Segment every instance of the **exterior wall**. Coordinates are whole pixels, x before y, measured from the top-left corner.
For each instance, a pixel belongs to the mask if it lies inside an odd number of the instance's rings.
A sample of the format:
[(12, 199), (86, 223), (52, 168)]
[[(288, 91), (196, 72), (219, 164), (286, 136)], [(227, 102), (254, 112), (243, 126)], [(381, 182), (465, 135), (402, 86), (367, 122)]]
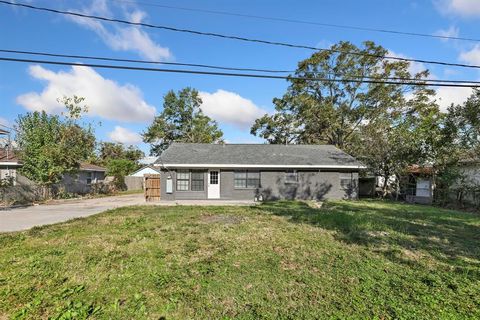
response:
[[(354, 199), (358, 198), (358, 173), (333, 171), (329, 172), (325, 171), (298, 171), (298, 183), (285, 183), (285, 171), (265, 171), (261, 173), (261, 188), (260, 192), (265, 200), (288, 199), (311, 199), (315, 200), (332, 199)], [(351, 179), (353, 188), (347, 190), (342, 188), (340, 184), (340, 179)]]
[[(162, 169), (161, 176), (161, 200), (203, 200), (207, 199), (207, 179), (208, 177), (207, 170), (197, 170), (199, 171), (203, 171), (204, 177), (204, 191), (176, 191), (176, 170), (167, 171)], [(171, 176), (173, 183), (173, 193), (169, 194), (166, 193), (166, 183), (168, 176)]]
[(466, 176), (469, 182), (469, 183), (473, 184), (480, 185), (480, 166), (475, 164), (469, 164), (467, 165), (463, 165), (460, 167), (460, 171)]
[[(317, 200), (328, 199), (354, 199), (358, 198), (358, 172), (320, 171), (298, 171), (298, 182), (294, 183), (285, 183), (285, 170), (260, 170), (260, 188), (240, 189), (234, 187), (234, 169), (227, 169), (225, 170), (220, 170), (220, 199), (229, 200), (253, 200), (260, 195), (266, 200), (289, 199), (313, 199)], [(161, 178), (161, 200), (168, 200), (195, 199), (207, 199), (208, 175), (206, 169), (204, 172), (204, 191), (176, 191), (176, 174), (175, 170), (167, 171), (162, 169)], [(166, 180), (169, 175), (172, 177), (173, 185), (173, 194), (166, 194)], [(353, 187), (347, 190), (341, 187), (340, 179), (350, 179)]]
[(90, 192), (91, 186), (87, 184), (87, 178), (89, 177), (88, 173), (91, 172), (92, 184), (95, 183), (102, 182), (105, 178), (105, 173), (100, 171), (80, 171), (76, 174), (71, 175), (69, 174), (64, 175), (63, 180), (59, 183), (59, 187), (64, 187), (65, 191), (71, 193), (84, 194)]
[(0, 166), (0, 180), (8, 180), (12, 181), (13, 185), (16, 185), (17, 179), (17, 175), (16, 168), (14, 167)]

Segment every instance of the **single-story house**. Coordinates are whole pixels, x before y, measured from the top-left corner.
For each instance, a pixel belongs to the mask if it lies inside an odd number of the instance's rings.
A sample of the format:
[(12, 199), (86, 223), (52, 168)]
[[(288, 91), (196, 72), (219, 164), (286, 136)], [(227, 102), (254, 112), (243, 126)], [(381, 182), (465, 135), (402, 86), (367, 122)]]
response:
[(16, 170), (21, 167), (21, 163), (20, 163), (18, 158), (17, 158), (12, 150), (8, 148), (2, 148), (0, 151), (0, 180), (5, 181), (11, 179), (13, 184), (16, 184), (17, 176)]
[(90, 192), (93, 185), (103, 182), (105, 179), (106, 168), (92, 164), (86, 163), (81, 163), (79, 170), (76, 174), (65, 174), (60, 184), (65, 190), (66, 192), (73, 193), (84, 194)]
[[(58, 187), (64, 188), (66, 192), (75, 193), (86, 193), (90, 192), (92, 184), (104, 182), (106, 169), (99, 166), (87, 163), (81, 163), (79, 170), (76, 174), (65, 174)], [(0, 180), (8, 179), (12, 179), (13, 185), (20, 184), (32, 185), (35, 183), (17, 172), (18, 169), (22, 167), (22, 163), (15, 154), (14, 150), (5, 148), (0, 149)]]
[(161, 169), (161, 200), (197, 199), (268, 200), (283, 199), (356, 199), (358, 195), (358, 172), (366, 167), (353, 157), (332, 145), (285, 145), (263, 144), (205, 144), (173, 143), (161, 155), (154, 165)]
[(147, 156), (140, 159), (139, 158), (138, 163), (144, 166), (149, 166), (154, 164), (158, 158), (157, 156)]
[(148, 165), (141, 168), (129, 175), (129, 176), (136, 177), (144, 177), (145, 174), (160, 174), (160, 170), (159, 168), (152, 165)]

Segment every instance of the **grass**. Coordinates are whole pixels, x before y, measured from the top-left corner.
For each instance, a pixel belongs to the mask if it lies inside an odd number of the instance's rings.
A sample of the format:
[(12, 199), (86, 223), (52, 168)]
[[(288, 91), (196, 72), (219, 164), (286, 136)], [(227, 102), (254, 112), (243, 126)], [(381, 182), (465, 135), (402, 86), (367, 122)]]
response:
[(117, 209), (95, 216), (18, 233), (0, 234), (0, 318), (29, 319), (80, 319), (90, 317), (96, 319), (294, 319), (298, 318), (423, 319), (475, 319), (480, 317), (480, 216), (430, 207), (376, 201), (331, 201), (316, 209), (303, 202), (273, 202), (254, 207), (133, 207)]

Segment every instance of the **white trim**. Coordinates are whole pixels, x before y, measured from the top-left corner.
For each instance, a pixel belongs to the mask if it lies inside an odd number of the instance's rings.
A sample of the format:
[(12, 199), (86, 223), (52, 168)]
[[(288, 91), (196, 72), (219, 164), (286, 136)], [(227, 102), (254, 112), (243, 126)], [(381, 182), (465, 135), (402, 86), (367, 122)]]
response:
[[(296, 168), (300, 169), (304, 168), (315, 169), (366, 169), (366, 166), (342, 165), (271, 165), (249, 164), (175, 164), (167, 163), (162, 166), (174, 168), (276, 168), (280, 169), (291, 168)], [(161, 166), (160, 164), (155, 164), (155, 166)]]
[(108, 170), (104, 169), (93, 169), (79, 168), (78, 171), (91, 172), (105, 172)]
[(11, 166), (21, 166), (23, 165), (17, 162), (0, 162), (0, 165)]

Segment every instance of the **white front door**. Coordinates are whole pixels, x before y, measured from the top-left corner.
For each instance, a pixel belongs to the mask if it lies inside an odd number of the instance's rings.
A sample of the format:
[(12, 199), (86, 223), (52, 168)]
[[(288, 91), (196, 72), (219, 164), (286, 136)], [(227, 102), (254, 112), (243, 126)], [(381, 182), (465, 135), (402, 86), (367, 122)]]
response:
[(219, 171), (209, 171), (208, 174), (208, 188), (207, 193), (208, 199), (219, 199), (220, 197), (220, 176)]

